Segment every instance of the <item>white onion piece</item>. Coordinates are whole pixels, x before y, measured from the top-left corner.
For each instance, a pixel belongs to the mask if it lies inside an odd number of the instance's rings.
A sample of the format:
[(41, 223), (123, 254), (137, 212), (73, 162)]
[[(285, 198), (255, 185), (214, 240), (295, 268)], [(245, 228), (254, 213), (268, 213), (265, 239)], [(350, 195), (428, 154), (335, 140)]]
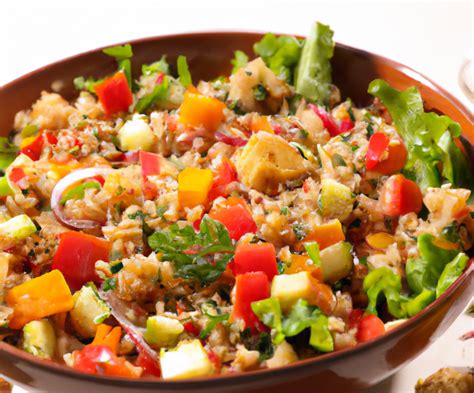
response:
[(131, 339), (136, 346), (139, 352), (145, 352), (151, 359), (156, 360), (158, 359), (158, 353), (144, 340), (141, 328), (132, 323), (126, 316), (125, 313), (131, 310), (127, 303), (118, 298), (112, 291), (104, 291), (100, 288), (99, 292), (100, 296), (109, 306), (111, 310), (111, 313)]
[(67, 218), (64, 213), (63, 207), (60, 202), (62, 196), (66, 189), (67, 189), (74, 184), (82, 180), (102, 175), (104, 176), (109, 174), (115, 170), (107, 167), (91, 167), (93, 168), (80, 169), (70, 173), (60, 180), (58, 181), (53, 190), (50, 201), (52, 210), (58, 220), (67, 226), (76, 229), (89, 229), (97, 226), (100, 224), (92, 220), (79, 220)]

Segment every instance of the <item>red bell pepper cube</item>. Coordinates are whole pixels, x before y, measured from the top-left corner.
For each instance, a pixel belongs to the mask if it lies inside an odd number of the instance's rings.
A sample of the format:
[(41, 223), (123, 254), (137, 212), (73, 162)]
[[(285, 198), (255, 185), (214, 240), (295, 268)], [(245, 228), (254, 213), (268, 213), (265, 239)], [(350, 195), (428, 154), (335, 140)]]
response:
[(45, 134), (41, 131), (38, 136), (33, 141), (33, 142), (28, 145), (21, 148), (20, 152), (28, 156), (34, 161), (38, 160), (40, 158), (44, 145), (44, 138), (46, 138), (49, 144), (54, 145), (57, 143), (57, 138), (50, 134)]
[(372, 135), (369, 141), (368, 149), (366, 155), (366, 168), (371, 171), (375, 171), (384, 175), (390, 175), (401, 170), (405, 164), (407, 157), (407, 149), (402, 141), (390, 144), (390, 138), (386, 135), (380, 132), (377, 132)]
[(102, 82), (96, 85), (94, 89), (104, 109), (106, 115), (109, 116), (119, 112), (127, 112), (130, 106), (133, 102), (133, 96), (126, 77), (123, 71), (119, 71), (111, 77), (107, 78)]
[(419, 213), (422, 208), (422, 204), (423, 196), (419, 188), (415, 182), (407, 179), (401, 174), (392, 175), (385, 183), (381, 191), (379, 202), (384, 215), (393, 217), (403, 215), (412, 212)]
[(158, 377), (162, 376), (161, 375), (161, 371), (159, 367), (158, 362), (154, 359), (150, 357), (147, 353), (143, 351), (139, 351), (138, 356), (135, 362), (136, 366), (143, 368), (143, 375), (148, 375)]
[(74, 290), (78, 290), (85, 284), (91, 281), (97, 284), (101, 282), (95, 271), (95, 263), (99, 260), (108, 261), (111, 248), (111, 242), (81, 232), (71, 231), (61, 233), (59, 245), (53, 260), (52, 269), (57, 269), (62, 272), (69, 286)]
[(227, 185), (237, 180), (237, 173), (232, 163), (225, 157), (223, 161), (218, 168), (217, 172), (218, 172), (214, 179), (213, 183), (208, 193), (208, 201), (212, 201), (219, 197), (226, 197), (230, 194), (227, 190)]
[(80, 350), (73, 352), (73, 368), (91, 374), (99, 374), (111, 376), (117, 376), (133, 378), (138, 378), (141, 376), (142, 370), (134, 367), (123, 358), (116, 356), (108, 346), (104, 345), (93, 346), (89, 345)]
[(270, 281), (272, 280), (274, 276), (278, 274), (275, 248), (272, 243), (241, 243), (236, 248), (233, 267), (234, 275), (238, 276), (239, 275), (251, 272), (264, 272)]
[(12, 168), (9, 175), (9, 179), (14, 183), (17, 183), (23, 179), (26, 175), (23, 169), (19, 167), (16, 167)]
[(228, 198), (225, 204), (222, 206), (212, 210), (209, 215), (209, 217), (221, 223), (225, 226), (229, 233), (230, 238), (234, 240), (239, 240), (245, 233), (255, 233), (257, 230), (257, 226), (250, 213), (246, 203), (242, 198)]
[(378, 337), (385, 333), (385, 326), (382, 320), (380, 320), (377, 316), (370, 314), (362, 316), (358, 324), (356, 337), (358, 342), (364, 342), (369, 341)]
[(260, 324), (258, 317), (254, 313), (250, 307), (253, 302), (265, 299), (270, 296), (270, 284), (267, 275), (262, 272), (253, 272), (239, 275), (236, 277), (235, 292), (235, 299), (232, 314), (230, 320), (233, 321), (243, 320), (245, 328), (249, 328), (253, 330), (259, 330)]

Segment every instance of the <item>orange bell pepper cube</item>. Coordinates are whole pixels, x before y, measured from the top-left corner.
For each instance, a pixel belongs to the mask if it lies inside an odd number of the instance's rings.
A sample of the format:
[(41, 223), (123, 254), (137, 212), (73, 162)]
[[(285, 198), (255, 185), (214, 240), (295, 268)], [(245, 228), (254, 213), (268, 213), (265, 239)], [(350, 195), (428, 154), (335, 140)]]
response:
[(311, 276), (320, 281), (324, 280), (321, 268), (313, 263), (307, 263), (312, 261), (308, 255), (291, 254), (291, 264), (285, 267), (284, 274), (295, 274), (304, 271), (310, 272)]
[(102, 82), (96, 85), (94, 89), (104, 109), (106, 115), (109, 116), (119, 112), (127, 112), (130, 106), (133, 102), (133, 96), (129, 86), (127, 78), (123, 71), (119, 71), (111, 77), (107, 78)]
[(229, 233), (230, 238), (234, 240), (239, 240), (244, 235), (248, 233), (255, 233), (257, 230), (257, 226), (251, 215), (246, 202), (240, 198), (232, 198), (232, 197), (227, 200), (225, 204), (210, 211), (209, 217), (221, 223), (225, 226)]
[(272, 280), (274, 276), (278, 274), (275, 246), (271, 243), (239, 243), (235, 252), (233, 268), (234, 273), (236, 276), (251, 272), (264, 272), (270, 281)]
[(199, 205), (206, 204), (208, 200), (208, 193), (211, 187), (213, 179), (212, 171), (208, 169), (201, 169), (192, 167), (188, 167), (179, 173), (178, 178), (178, 197), (180, 205), (183, 208), (187, 207), (192, 208)]
[(400, 174), (398, 174), (390, 177), (385, 183), (381, 191), (379, 202), (382, 211), (384, 215), (393, 217), (407, 214), (411, 212), (419, 213), (422, 208), (422, 204), (423, 196), (417, 184)]
[(366, 167), (368, 170), (377, 172), (384, 175), (390, 175), (400, 171), (405, 164), (407, 157), (407, 150), (404, 144), (401, 140), (395, 139), (391, 141), (389, 137), (381, 132), (377, 132), (372, 135), (369, 141), (368, 149), (366, 155)]
[(62, 274), (59, 270), (53, 270), (41, 276), (37, 277), (17, 286), (13, 287), (7, 294), (6, 299), (8, 306), (13, 307), (13, 316), (9, 323), (9, 327), (13, 329), (21, 329), (26, 323), (59, 313), (69, 311), (72, 309), (74, 302), (71, 292)]
[(97, 328), (95, 336), (93, 342), (89, 345), (105, 345), (111, 349), (114, 354), (117, 354), (118, 348), (120, 342), (122, 331), (121, 327), (117, 326), (113, 328), (111, 326), (104, 324), (100, 324)]
[(251, 303), (270, 297), (270, 284), (267, 275), (262, 272), (252, 272), (239, 275), (236, 277), (235, 292), (235, 297), (233, 309), (230, 319), (231, 322), (241, 320), (243, 321), (245, 328), (249, 328), (253, 330), (259, 330), (261, 324), (258, 318), (251, 309)]
[(265, 131), (270, 133), (274, 133), (274, 131), (268, 119), (268, 116), (254, 116), (252, 120), (251, 121), (250, 127), (253, 133), (254, 132), (255, 133), (261, 131)]
[(184, 98), (179, 110), (179, 122), (188, 126), (195, 128), (203, 128), (212, 132), (217, 130), (217, 129), (224, 119), (224, 110), (226, 107), (224, 103), (216, 98), (200, 94), (201, 93), (193, 92), (188, 90), (184, 95)]
[(306, 237), (303, 241), (303, 243), (316, 241), (318, 243), (320, 250), (321, 250), (346, 239), (340, 222), (338, 219), (334, 219), (325, 224), (318, 226), (311, 231)]

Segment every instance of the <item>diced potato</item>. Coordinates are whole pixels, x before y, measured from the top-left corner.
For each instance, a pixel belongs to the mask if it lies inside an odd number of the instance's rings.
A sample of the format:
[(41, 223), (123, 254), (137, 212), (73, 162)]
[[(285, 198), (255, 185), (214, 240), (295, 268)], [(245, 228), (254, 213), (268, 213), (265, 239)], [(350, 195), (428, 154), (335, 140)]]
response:
[(121, 149), (126, 151), (139, 150), (151, 151), (156, 139), (154, 134), (151, 128), (145, 120), (139, 115), (135, 115), (132, 120), (126, 122), (119, 131), (118, 135)]
[(269, 368), (273, 368), (282, 367), (294, 362), (298, 360), (298, 357), (293, 348), (288, 342), (284, 341), (276, 347), (274, 354), (272, 358), (268, 359), (266, 363)]
[(160, 362), (162, 375), (163, 379), (180, 379), (191, 378), (210, 375), (214, 373), (214, 367), (209, 359), (206, 351), (198, 339), (197, 339), (180, 342), (176, 348), (167, 351), (163, 349), (160, 352)]
[(353, 210), (354, 198), (350, 188), (332, 179), (322, 179), (322, 186), (320, 196), (320, 206), (324, 217), (339, 219), (342, 222), (347, 219)]
[(271, 296), (279, 299), (280, 304), (283, 311), (288, 311), (300, 298), (307, 299), (311, 298), (312, 290), (312, 285), (309, 271), (305, 271), (295, 274), (284, 274), (276, 275), (273, 279), (271, 289)]
[(98, 325), (110, 316), (110, 309), (106, 303), (99, 297), (94, 285), (92, 284), (87, 284), (73, 295), (74, 305), (70, 313), (72, 324), (79, 335), (84, 338), (90, 338), (94, 336)]
[(347, 242), (340, 242), (326, 248), (320, 252), (321, 267), (324, 280), (333, 283), (349, 275), (353, 266), (353, 257), (351, 253), (351, 245)]
[(297, 149), (288, 144), (284, 139), (276, 135), (261, 131), (251, 137), (249, 141), (238, 157), (236, 165), (240, 178), (245, 185), (256, 190), (271, 195), (279, 194), (280, 186), (289, 181), (301, 179), (309, 175), (312, 170), (312, 165), (300, 155)]
[[(282, 106), (284, 97), (291, 95), (291, 91), (287, 84), (276, 76), (265, 64), (261, 58), (257, 58), (246, 65), (230, 77), (230, 84), (229, 99), (233, 102), (237, 102), (240, 109), (249, 112), (258, 112), (268, 114), (277, 112)], [(255, 89), (261, 86), (265, 91), (265, 96), (263, 100), (257, 100), (255, 96)]]
[(23, 328), (23, 349), (27, 352), (39, 357), (47, 359), (51, 359), (54, 355), (56, 348), (56, 337), (54, 329), (51, 323), (47, 319), (42, 319), (44, 320), (32, 321), (26, 324)]
[(179, 336), (184, 330), (184, 326), (177, 320), (163, 316), (157, 315), (148, 318), (146, 329), (144, 336), (145, 340), (151, 345), (159, 347), (168, 347), (176, 345)]

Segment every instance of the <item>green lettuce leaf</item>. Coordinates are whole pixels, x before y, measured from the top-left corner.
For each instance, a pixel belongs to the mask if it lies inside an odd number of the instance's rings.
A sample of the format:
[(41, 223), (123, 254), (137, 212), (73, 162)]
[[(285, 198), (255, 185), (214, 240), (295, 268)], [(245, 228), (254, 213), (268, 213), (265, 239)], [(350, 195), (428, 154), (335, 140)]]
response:
[(177, 68), (179, 79), (181, 83), (185, 88), (192, 84), (192, 79), (188, 66), (186, 56), (180, 55), (177, 60)]
[(451, 262), (447, 263), (443, 270), (442, 274), (441, 274), (436, 287), (436, 298), (442, 295), (451, 285), (461, 275), (465, 268), (469, 260), (469, 258), (463, 253), (459, 253)]
[(103, 50), (103, 53), (115, 58), (116, 62), (117, 60), (118, 69), (123, 71), (127, 78), (128, 83), (131, 89), (134, 90), (138, 87), (133, 83), (132, 77), (131, 64), (131, 58), (133, 54), (132, 48), (130, 44), (126, 44), (107, 48)]
[(279, 77), (291, 83), (293, 79), (293, 71), (299, 60), (301, 51), (301, 43), (297, 38), (290, 36), (281, 36), (277, 37), (271, 33), (267, 33), (260, 41), (254, 44), (254, 52), (261, 57), (270, 69)]
[(17, 146), (12, 143), (5, 137), (0, 137), (0, 175), (14, 160), (19, 150)]
[(328, 319), (323, 313), (317, 316), (315, 323), (314, 321), (311, 326), (310, 345), (316, 349), (321, 352), (330, 352), (334, 350), (334, 342), (331, 334), (328, 327)]
[(169, 96), (170, 87), (169, 78), (166, 76), (164, 76), (163, 81), (159, 84), (156, 85), (151, 93), (144, 96), (138, 100), (136, 104), (134, 109), (136, 112), (143, 113), (145, 112), (155, 104), (161, 101), (165, 101)]
[(285, 336), (282, 331), (282, 314), (280, 304), (277, 298), (269, 298), (264, 300), (258, 301), (251, 304), (252, 311), (256, 314), (260, 321), (270, 328), (275, 330), (275, 334), (273, 338), (273, 342), (277, 345), (281, 343), (284, 340)]
[(166, 55), (163, 55), (160, 59), (160, 60), (150, 64), (143, 64), (142, 67), (142, 74), (145, 75), (149, 75), (157, 73), (162, 72), (165, 74), (169, 74), (169, 65), (166, 60)]
[(245, 67), (247, 64), (249, 59), (248, 56), (242, 51), (238, 50), (234, 52), (234, 58), (230, 61), (233, 66), (232, 72), (230, 73), (234, 74), (241, 68)]
[[(380, 99), (387, 108), (399, 133), (404, 140), (408, 150), (408, 159), (403, 171), (406, 176), (416, 181), (422, 190), (431, 187), (439, 187), (444, 178), (455, 187), (460, 187), (474, 190), (474, 180), (472, 176), (468, 159), (455, 143), (453, 138), (459, 137), (461, 133), (461, 126), (447, 116), (441, 116), (431, 112), (429, 113), (424, 112), (422, 97), (417, 87), (411, 87), (403, 91), (399, 91), (391, 87), (384, 81), (379, 79), (371, 82), (367, 91)], [(440, 173), (437, 166), (438, 163), (442, 163), (442, 172)]]
[(295, 88), (296, 92), (308, 100), (322, 104), (328, 104), (331, 91), (331, 66), (330, 61), (334, 52), (333, 32), (329, 26), (316, 22), (311, 32), (305, 41), (297, 67), (295, 79)]

